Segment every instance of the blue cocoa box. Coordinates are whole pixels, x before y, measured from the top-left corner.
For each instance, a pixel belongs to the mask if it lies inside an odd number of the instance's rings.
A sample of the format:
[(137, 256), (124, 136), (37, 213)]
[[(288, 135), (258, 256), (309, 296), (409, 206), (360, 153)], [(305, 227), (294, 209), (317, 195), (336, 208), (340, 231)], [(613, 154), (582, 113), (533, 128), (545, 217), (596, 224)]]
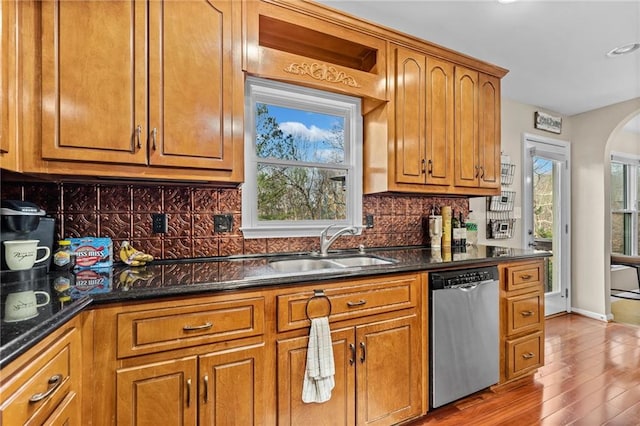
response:
[(111, 238), (105, 237), (83, 237), (79, 238), (68, 238), (71, 242), (71, 249), (74, 253), (76, 257), (76, 264), (75, 269), (100, 268), (111, 267), (113, 264), (113, 244)]

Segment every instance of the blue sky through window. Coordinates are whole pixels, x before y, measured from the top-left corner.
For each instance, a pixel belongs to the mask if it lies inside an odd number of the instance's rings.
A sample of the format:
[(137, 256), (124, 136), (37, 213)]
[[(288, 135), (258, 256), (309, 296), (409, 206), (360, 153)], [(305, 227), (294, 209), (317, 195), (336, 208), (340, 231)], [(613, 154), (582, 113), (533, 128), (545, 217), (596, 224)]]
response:
[(344, 117), (304, 110), (267, 104), (269, 115), (275, 118), (281, 130), (285, 133), (293, 136), (301, 152), (306, 152), (300, 160), (325, 163), (344, 163), (344, 141), (342, 132), (338, 141), (336, 137), (336, 128), (344, 131)]

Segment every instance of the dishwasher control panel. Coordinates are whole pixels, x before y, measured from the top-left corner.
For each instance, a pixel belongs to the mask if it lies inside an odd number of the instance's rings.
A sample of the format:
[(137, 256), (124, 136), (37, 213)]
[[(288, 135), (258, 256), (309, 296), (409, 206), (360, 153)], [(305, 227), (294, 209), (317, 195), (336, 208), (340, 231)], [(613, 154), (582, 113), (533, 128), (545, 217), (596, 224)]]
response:
[(485, 267), (479, 268), (446, 271), (430, 273), (429, 278), (430, 290), (446, 289), (451, 288), (468, 287), (480, 282), (491, 280), (498, 280), (498, 272), (497, 267)]

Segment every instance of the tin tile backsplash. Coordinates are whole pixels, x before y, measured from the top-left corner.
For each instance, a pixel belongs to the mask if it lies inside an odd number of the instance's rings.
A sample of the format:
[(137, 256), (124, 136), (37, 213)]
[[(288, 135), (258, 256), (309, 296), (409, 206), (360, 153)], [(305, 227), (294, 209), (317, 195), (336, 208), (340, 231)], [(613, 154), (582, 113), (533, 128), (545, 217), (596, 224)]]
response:
[[(318, 249), (318, 238), (298, 238), (244, 239), (241, 230), (241, 193), (238, 189), (185, 186), (122, 184), (30, 183), (3, 182), (0, 194), (2, 199), (21, 199), (33, 202), (45, 209), (49, 215), (56, 218), (56, 239), (63, 237), (100, 236), (113, 238), (115, 248), (124, 240), (129, 240), (138, 248), (162, 259), (171, 259), (249, 254), (308, 251)], [(345, 236), (337, 240), (332, 248), (354, 248), (361, 244), (370, 247), (421, 245), (429, 241), (424, 221), (433, 206), (451, 205), (456, 212), (468, 213), (468, 200), (463, 198), (446, 198), (390, 194), (364, 195), (363, 202), (363, 215), (373, 215), (375, 227), (363, 230), (361, 236)], [(213, 219), (214, 214), (229, 214), (233, 216), (233, 227), (230, 232), (218, 233), (214, 232)], [(166, 234), (152, 234), (151, 225), (153, 213), (166, 213), (168, 221), (168, 229)]]

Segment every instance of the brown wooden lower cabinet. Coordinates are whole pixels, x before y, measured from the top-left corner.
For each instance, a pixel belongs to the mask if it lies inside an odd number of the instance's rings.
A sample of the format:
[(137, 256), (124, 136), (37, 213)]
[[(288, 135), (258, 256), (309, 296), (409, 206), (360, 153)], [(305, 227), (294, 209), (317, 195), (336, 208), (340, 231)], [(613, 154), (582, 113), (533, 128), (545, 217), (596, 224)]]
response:
[(62, 326), (41, 342), (0, 371), (0, 425), (41, 425), (82, 425), (80, 398), (82, 375), (81, 323), (78, 317)]
[(301, 337), (277, 341), (278, 375), (278, 425), (388, 425), (419, 415), (421, 407), (420, 402), (421, 358), (418, 316), (414, 314), (393, 319), (332, 331), (334, 358), (336, 370), (335, 380), (336, 384), (330, 400), (324, 403), (303, 403), (301, 397), (305, 368), (308, 337)]
[(258, 345), (250, 347), (243, 347), (201, 355), (159, 362), (121, 369), (116, 372), (118, 393), (116, 410), (117, 414), (117, 424), (121, 426), (138, 425), (245, 425), (260, 424), (263, 415), (262, 404), (262, 390), (263, 382), (260, 378), (264, 367), (264, 346)]
[(501, 277), (501, 332), (501, 357), (500, 382), (505, 383), (534, 372), (540, 367), (544, 365), (544, 269), (543, 260), (537, 260), (507, 263), (500, 265)]

